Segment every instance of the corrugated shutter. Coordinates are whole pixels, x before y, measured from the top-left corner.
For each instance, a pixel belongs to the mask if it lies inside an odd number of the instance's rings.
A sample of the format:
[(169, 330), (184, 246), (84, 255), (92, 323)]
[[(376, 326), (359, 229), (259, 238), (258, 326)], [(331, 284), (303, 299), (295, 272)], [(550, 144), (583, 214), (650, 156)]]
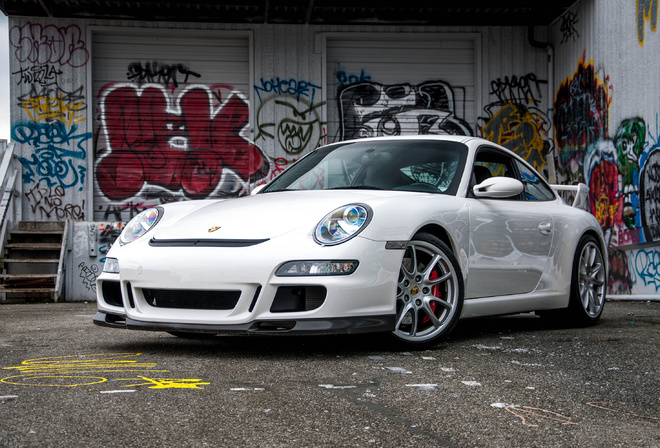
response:
[(95, 101), (94, 208), (94, 221), (126, 221), (144, 209), (162, 203), (181, 200), (244, 194), (250, 179), (258, 171), (260, 161), (255, 149), (242, 135), (247, 135), (249, 122), (250, 36), (245, 33), (210, 35), (192, 35), (183, 31), (151, 30), (151, 34), (123, 34), (116, 32), (95, 32), (93, 36), (93, 89)]
[(479, 94), (475, 85), (478, 75), (479, 40), (476, 34), (443, 35), (406, 33), (388, 34), (352, 34), (326, 36), (326, 60), (328, 92), (328, 141), (337, 141), (352, 138), (382, 135), (445, 133), (462, 134), (474, 134), (478, 105), (475, 101)]

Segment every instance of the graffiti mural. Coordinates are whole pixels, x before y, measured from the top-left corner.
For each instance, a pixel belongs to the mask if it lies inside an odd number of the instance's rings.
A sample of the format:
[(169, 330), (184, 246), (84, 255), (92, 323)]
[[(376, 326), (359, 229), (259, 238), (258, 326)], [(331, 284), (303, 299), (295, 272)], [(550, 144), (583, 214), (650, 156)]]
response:
[(537, 108), (515, 103), (508, 103), (502, 104), (494, 103), (483, 108), (487, 116), (479, 118), (479, 134), (483, 137), (510, 149), (525, 159), (542, 173), (546, 163), (546, 155), (551, 151), (554, 144), (549, 134), (551, 124), (549, 118)]
[(24, 144), (33, 148), (34, 152), (28, 157), (18, 157), (24, 169), (23, 178), (24, 184), (30, 185), (36, 182), (43, 182), (50, 187), (58, 185), (66, 189), (76, 187), (82, 191), (87, 169), (85, 161), (86, 157), (85, 143), (92, 137), (91, 133), (82, 132), (77, 125), (73, 125), (69, 128), (61, 121), (55, 121), (46, 123), (26, 122), (14, 125), (12, 131), (12, 138), (15, 142)]
[(573, 76), (566, 79), (559, 87), (555, 101), (554, 120), (562, 183), (573, 184), (584, 181), (589, 187), (590, 212), (598, 219), (610, 248), (609, 255), (610, 274), (608, 285), (609, 294), (658, 294), (660, 285), (657, 281), (658, 251), (654, 249), (624, 250), (628, 246), (660, 241), (660, 128), (657, 115), (655, 130), (641, 117), (630, 117), (610, 126), (608, 120), (613, 90), (608, 77), (596, 75), (593, 62), (585, 63), (583, 58), (578, 63), (578, 68)]
[(637, 8), (636, 12), (638, 40), (640, 45), (644, 45), (645, 29), (646, 20), (650, 22), (651, 29), (654, 33), (657, 29), (658, 7), (659, 0), (637, 0)]
[(21, 26), (16, 26), (11, 28), (9, 35), (10, 48), (19, 62), (29, 62), (33, 64), (53, 64), (68, 65), (72, 67), (82, 67), (89, 61), (89, 54), (82, 36), (82, 31), (78, 25), (61, 26), (49, 25), (28, 22)]
[(636, 250), (631, 252), (632, 280), (636, 285), (636, 289), (641, 291), (642, 287), (650, 293), (655, 293), (660, 292), (660, 250), (654, 248), (652, 249), (644, 249)]
[(609, 242), (616, 246), (620, 246), (647, 242), (660, 241), (660, 197), (658, 186), (660, 182), (660, 145), (647, 141), (647, 125), (641, 117), (622, 120), (613, 139), (606, 138), (589, 146), (584, 162), (584, 178), (590, 189), (589, 194), (592, 214), (597, 218)]
[(646, 241), (660, 241), (660, 145), (657, 141), (653, 146), (640, 157), (642, 165), (639, 184), (640, 184), (640, 202), (642, 206), (641, 215), (641, 223)]
[(318, 147), (326, 142), (326, 125), (322, 115), (322, 108), (326, 103), (318, 99), (321, 95), (321, 87), (305, 80), (275, 77), (266, 80), (262, 78), (254, 87), (258, 103), (255, 120), (257, 132), (256, 141), (263, 141), (265, 145), (272, 148), (271, 169), (267, 180), (273, 179), (300, 156)]
[(78, 77), (78, 72), (88, 63), (89, 55), (80, 27), (76, 25), (60, 26), (26, 22), (9, 29), (10, 52), (17, 63), (10, 74), (16, 93), (12, 96), (17, 113), (13, 117), (11, 128), (11, 139), (21, 147), (17, 158), (22, 166), (23, 191), (25, 195), (24, 210), (28, 219), (46, 220), (85, 219), (85, 202), (83, 193), (86, 183), (89, 145), (94, 135), (86, 130), (87, 103), (83, 84), (73, 84)]
[(384, 85), (376, 82), (368, 81), (339, 86), (338, 92), (338, 104), (340, 119), (339, 140), (378, 136), (416, 134), (446, 134), (473, 135), (470, 126), (463, 120), (456, 116), (453, 90), (447, 83), (440, 81), (430, 81), (415, 85), (405, 84)]
[(110, 203), (106, 205), (106, 218), (110, 209), (119, 213), (109, 213), (120, 222), (131, 217), (122, 211), (128, 203), (144, 203), (144, 208), (161, 203), (179, 200), (226, 196), (237, 196), (249, 193), (249, 185), (267, 176), (269, 165), (260, 149), (242, 135), (249, 122), (249, 106), (246, 99), (238, 92), (231, 90), (225, 99), (223, 93), (227, 86), (188, 85), (173, 93), (165, 85), (157, 84), (114, 83), (105, 86), (99, 94), (99, 127), (97, 131), (95, 179), (101, 192)]
[(585, 156), (587, 147), (608, 136), (608, 126), (609, 108), (612, 98), (612, 88), (609, 84), (609, 77), (597, 77), (593, 62), (585, 63), (583, 58), (578, 64), (578, 68), (574, 74), (562, 82), (556, 95), (554, 103), (553, 121), (555, 132), (555, 139), (559, 152), (559, 173), (566, 183), (584, 182), (580, 167)]
[(506, 147), (521, 156), (542, 173), (546, 163), (546, 154), (553, 150), (554, 142), (550, 136), (551, 122), (548, 116), (538, 108), (542, 100), (542, 91), (541, 86), (548, 83), (544, 80), (540, 80), (533, 74), (528, 74), (520, 77), (516, 76), (502, 78), (492, 81), (490, 94), (495, 97), (496, 101), (484, 107), (485, 116), (478, 118), (477, 125), (478, 135)]
[(631, 119), (625, 120), (620, 124), (618, 129), (614, 138), (614, 143), (617, 153), (617, 162), (620, 179), (620, 188), (623, 195), (623, 203), (622, 216), (623, 222), (627, 228), (631, 229), (640, 226), (641, 222), (639, 210), (639, 175), (640, 171), (639, 158), (644, 148), (645, 136), (645, 121), (638, 117)]

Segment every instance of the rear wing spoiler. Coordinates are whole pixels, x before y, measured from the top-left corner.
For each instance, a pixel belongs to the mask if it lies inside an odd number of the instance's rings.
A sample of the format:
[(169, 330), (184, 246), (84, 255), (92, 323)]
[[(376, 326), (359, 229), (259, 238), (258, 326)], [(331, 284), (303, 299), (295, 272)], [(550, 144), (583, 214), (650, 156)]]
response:
[(588, 207), (588, 198), (589, 188), (585, 183), (580, 183), (577, 185), (551, 185), (552, 189), (556, 191), (563, 200), (567, 203), (569, 202), (571, 196), (573, 196), (573, 200), (571, 206), (574, 207), (589, 211)]

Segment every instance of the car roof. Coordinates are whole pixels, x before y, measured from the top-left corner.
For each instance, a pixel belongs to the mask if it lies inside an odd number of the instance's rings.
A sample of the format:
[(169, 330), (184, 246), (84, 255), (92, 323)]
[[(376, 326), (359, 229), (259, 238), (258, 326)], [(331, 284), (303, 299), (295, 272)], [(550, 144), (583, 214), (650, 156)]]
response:
[(344, 143), (377, 141), (390, 140), (394, 141), (397, 140), (422, 140), (451, 141), (465, 143), (471, 140), (481, 140), (484, 142), (492, 143), (484, 139), (477, 137), (461, 135), (437, 134), (427, 134), (423, 135), (403, 135), (383, 136), (360, 138), (352, 139), (334, 143)]

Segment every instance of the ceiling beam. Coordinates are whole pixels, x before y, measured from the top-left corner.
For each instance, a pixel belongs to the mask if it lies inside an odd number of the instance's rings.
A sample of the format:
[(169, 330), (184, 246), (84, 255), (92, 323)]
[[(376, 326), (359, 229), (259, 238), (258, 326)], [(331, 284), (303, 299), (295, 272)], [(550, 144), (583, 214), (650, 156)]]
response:
[(52, 12), (50, 10), (45, 3), (45, 0), (38, 0), (38, 2), (41, 6), (48, 17), (52, 18), (53, 16)]

